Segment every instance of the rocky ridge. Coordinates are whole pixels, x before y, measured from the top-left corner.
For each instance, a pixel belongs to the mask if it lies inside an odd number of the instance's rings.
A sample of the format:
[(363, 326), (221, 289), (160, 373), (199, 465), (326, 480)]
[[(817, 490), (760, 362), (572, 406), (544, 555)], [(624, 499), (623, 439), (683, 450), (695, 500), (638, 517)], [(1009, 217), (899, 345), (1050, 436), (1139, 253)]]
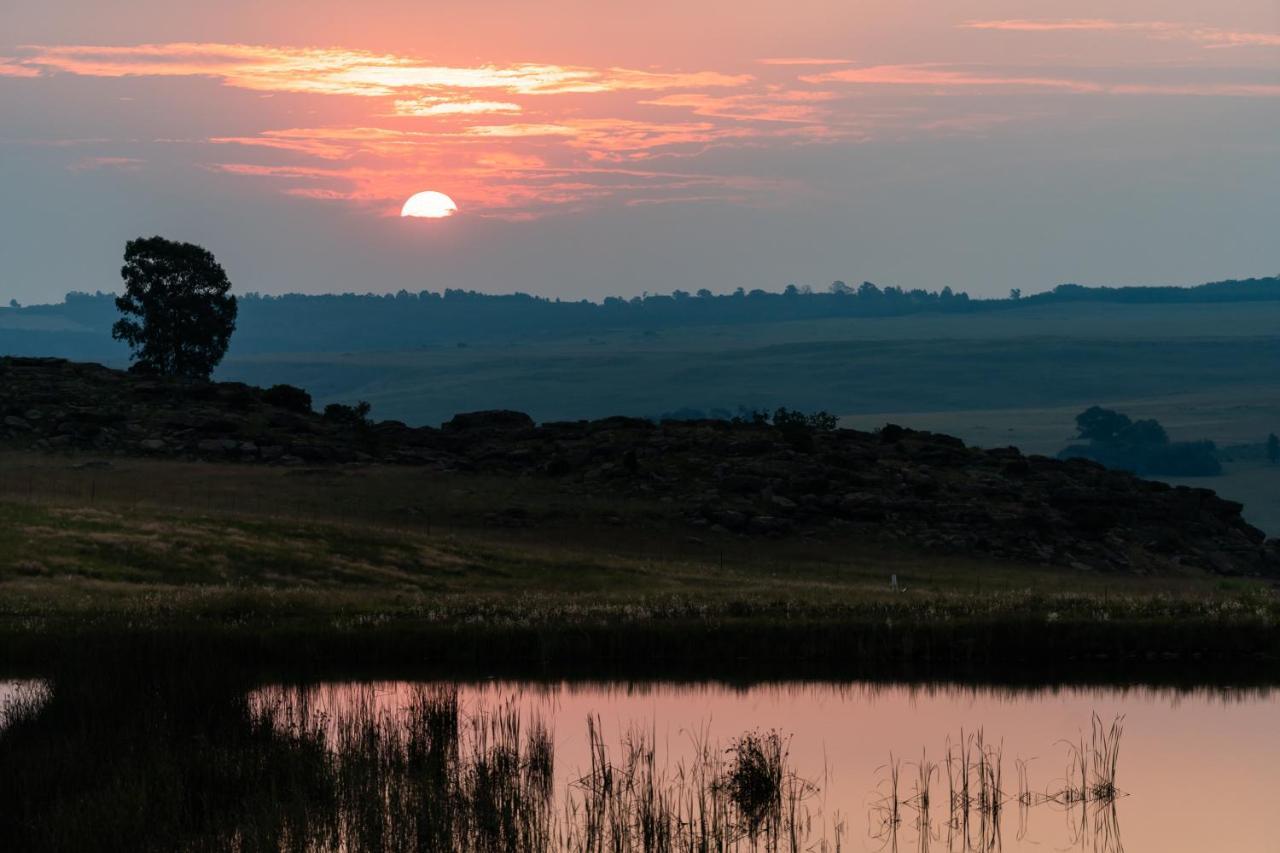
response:
[(706, 535), (823, 535), (835, 531), (943, 551), (1092, 570), (1149, 573), (1196, 569), (1228, 575), (1280, 575), (1280, 545), (1241, 518), (1242, 506), (1205, 489), (1167, 486), (1087, 462), (1024, 455), (1015, 448), (978, 449), (952, 437), (889, 425), (878, 431), (792, 429), (719, 421), (661, 422), (625, 417), (537, 424), (523, 413), (503, 411), (459, 414), (440, 429), (327, 417), (240, 383), (183, 383), (59, 359), (0, 358), (0, 441), (10, 447), (279, 465), (390, 464), (421, 466), (429, 470), (474, 471), (547, 478), (564, 488), (627, 494), (661, 500)]

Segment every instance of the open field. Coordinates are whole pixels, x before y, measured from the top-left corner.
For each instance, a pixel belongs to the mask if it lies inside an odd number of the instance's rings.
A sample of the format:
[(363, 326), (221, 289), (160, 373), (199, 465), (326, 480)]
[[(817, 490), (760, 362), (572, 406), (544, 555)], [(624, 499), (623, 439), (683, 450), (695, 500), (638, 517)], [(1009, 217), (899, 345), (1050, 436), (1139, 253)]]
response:
[(695, 539), (658, 504), (607, 499), (583, 505), (539, 482), (421, 474), (411, 469), (349, 468), (325, 471), (137, 461), (116, 461), (111, 469), (69, 467), (65, 458), (5, 457), (0, 492), (0, 629), (11, 664), (43, 660), (61, 645), (174, 631), (188, 644), (203, 636), (254, 646), (256, 656), (327, 663), (466, 660), (496, 666), (558, 661), (582, 665), (706, 665), (750, 658), (752, 665), (868, 666), (902, 658), (934, 666), (952, 665), (957, 656), (1011, 662), (1053, 653), (1055, 667), (1068, 658), (1242, 654), (1245, 661), (1280, 653), (1273, 626), (1280, 617), (1280, 597), (1263, 582), (1217, 579), (1198, 573), (1159, 578), (1095, 574), (958, 558), (844, 540), (745, 540), (727, 535)]
[[(1275, 366), (1280, 363), (1280, 303), (1198, 305), (1082, 305), (1032, 306), (979, 315), (940, 315), (693, 327), (654, 332), (604, 332), (587, 338), (468, 342), (403, 351), (231, 354), (218, 376), (263, 385), (284, 381), (310, 389), (319, 402), (369, 400), (376, 416), (432, 425), (458, 412), (499, 407), (526, 411), (539, 421), (625, 414), (651, 416), (687, 407), (703, 410), (785, 406), (854, 414), (1081, 408), (1103, 401), (1150, 400), (1157, 405), (1195, 398), (1223, 409), (1232, 401), (1280, 400)], [(1069, 416), (1057, 436), (1069, 432)]]

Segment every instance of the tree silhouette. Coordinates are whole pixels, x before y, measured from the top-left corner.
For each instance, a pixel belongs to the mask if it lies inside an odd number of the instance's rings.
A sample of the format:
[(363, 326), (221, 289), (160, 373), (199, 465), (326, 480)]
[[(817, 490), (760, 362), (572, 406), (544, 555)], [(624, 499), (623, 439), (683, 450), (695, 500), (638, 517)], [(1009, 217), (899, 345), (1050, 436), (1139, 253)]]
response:
[(1076, 416), (1075, 420), (1077, 425), (1079, 438), (1100, 443), (1115, 443), (1124, 432), (1133, 425), (1131, 420), (1126, 416), (1113, 410), (1105, 409), (1099, 406), (1093, 406)]
[(226, 352), (237, 314), (237, 299), (227, 293), (231, 285), (225, 273), (209, 251), (197, 245), (171, 241), (158, 237), (133, 239), (127, 243), (121, 273), (126, 285), (125, 294), (114, 300), (123, 317), (112, 326), (112, 337), (130, 344), (137, 367), (150, 371), (191, 379), (207, 379)]
[(1272, 464), (1280, 463), (1280, 438), (1275, 433), (1271, 433), (1268, 437), (1266, 445), (1268, 461)]

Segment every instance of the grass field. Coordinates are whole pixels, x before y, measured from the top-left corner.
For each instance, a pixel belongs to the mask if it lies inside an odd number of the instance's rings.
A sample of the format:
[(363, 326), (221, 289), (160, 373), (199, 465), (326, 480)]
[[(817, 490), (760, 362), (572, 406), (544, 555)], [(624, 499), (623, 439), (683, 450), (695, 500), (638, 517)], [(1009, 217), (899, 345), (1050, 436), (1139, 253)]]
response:
[(0, 456), (0, 633), (9, 663), (46, 659), (52, 648), (157, 632), (254, 643), (257, 654), (337, 661), (398, 659), (543, 660), (588, 664), (622, 655), (637, 664), (722, 663), (725, 655), (799, 667), (806, 658), (841, 667), (923, 655), (934, 662), (959, 654), (1022, 659), (1037, 647), (1075, 656), (1222, 653), (1267, 654), (1274, 642), (1280, 599), (1264, 583), (1194, 575), (1160, 578), (1089, 574), (944, 556), (850, 540), (696, 539), (660, 505), (609, 498), (585, 504), (540, 483), (432, 476), (409, 469), (353, 468), (318, 473), (227, 465), (121, 461), (109, 469), (69, 466), (65, 458)]
[(945, 315), (688, 328), (653, 334), (621, 332), (580, 339), (528, 340), (394, 352), (294, 353), (231, 357), (219, 371), (220, 377), (267, 385), (283, 381), (309, 388), (319, 401), (368, 399), (376, 416), (434, 425), (460, 411), (515, 407), (543, 420), (628, 414), (653, 415), (683, 407), (789, 406), (848, 414), (1085, 406), (1100, 400), (1167, 397), (1211, 393), (1276, 397), (1280, 359), (1280, 303), (1243, 305), (1173, 306), (1074, 305), (1011, 310), (991, 315)]

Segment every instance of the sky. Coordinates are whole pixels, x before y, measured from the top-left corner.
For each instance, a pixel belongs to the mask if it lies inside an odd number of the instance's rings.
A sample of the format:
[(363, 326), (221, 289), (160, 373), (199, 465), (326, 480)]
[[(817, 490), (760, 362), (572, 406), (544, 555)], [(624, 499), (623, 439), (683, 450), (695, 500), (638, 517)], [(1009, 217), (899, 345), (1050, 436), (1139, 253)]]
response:
[[(115, 290), (125, 240), (151, 234), (203, 244), (219, 257), (238, 292), (358, 292), (460, 288), (576, 299), (700, 289), (823, 287), (835, 279), (934, 289), (949, 286), (982, 296), (1039, 291), (1067, 281), (1085, 284), (1175, 284), (1280, 273), (1280, 1), (996, 0), (734, 0), (621, 2), (477, 0), (465, 3), (224, 0), (199, 6), (155, 0), (44, 0), (0, 7), (0, 301), (57, 302), (67, 290)], [(443, 220), (400, 217), (403, 201), (426, 189), (450, 195), (459, 212)]]

